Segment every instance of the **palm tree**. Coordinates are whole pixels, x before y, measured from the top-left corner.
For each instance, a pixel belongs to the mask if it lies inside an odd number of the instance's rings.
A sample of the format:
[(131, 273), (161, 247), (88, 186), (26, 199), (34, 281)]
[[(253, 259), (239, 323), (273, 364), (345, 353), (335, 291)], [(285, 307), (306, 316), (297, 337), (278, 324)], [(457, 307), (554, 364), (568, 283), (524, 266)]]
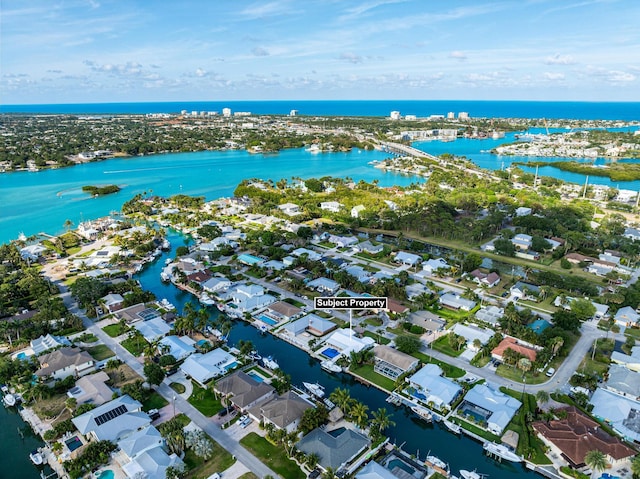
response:
[(350, 411), (350, 415), (353, 420), (359, 427), (363, 429), (367, 426), (369, 419), (368, 410), (368, 406), (360, 402), (355, 402), (355, 404), (351, 407)]
[(351, 398), (349, 390), (345, 388), (337, 388), (330, 394), (329, 399), (335, 404), (346, 414), (348, 413), (354, 400)]
[(608, 465), (608, 462), (604, 453), (598, 450), (592, 450), (587, 452), (584, 459), (586, 465), (595, 471), (602, 471), (606, 469)]
[(548, 392), (543, 390), (539, 390), (536, 394), (536, 399), (538, 403), (543, 404), (547, 403), (548, 402), (550, 397)]
[(316, 453), (311, 453), (306, 456), (305, 464), (309, 467), (310, 471), (311, 470), (315, 469), (320, 459), (318, 454)]
[(70, 219), (66, 219), (63, 226), (67, 231), (68, 232), (74, 225), (74, 224)]
[(634, 478), (636, 478), (640, 477), (640, 455), (636, 455), (632, 460), (631, 462), (631, 466), (630, 467)]
[(553, 355), (555, 356), (562, 347), (564, 344), (564, 339), (560, 336), (555, 336), (550, 342)]
[(386, 408), (379, 408), (377, 411), (373, 412), (372, 429), (376, 429), (375, 430), (377, 434), (382, 434), (386, 429), (395, 425), (395, 422), (391, 420), (390, 415), (389, 417)]

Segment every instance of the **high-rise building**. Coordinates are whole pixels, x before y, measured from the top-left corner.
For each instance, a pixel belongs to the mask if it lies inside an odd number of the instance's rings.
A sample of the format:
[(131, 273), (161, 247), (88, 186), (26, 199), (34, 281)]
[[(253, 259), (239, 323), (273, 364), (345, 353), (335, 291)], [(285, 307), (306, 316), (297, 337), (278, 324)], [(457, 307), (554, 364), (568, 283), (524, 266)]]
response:
[(392, 111), (390, 114), (390, 119), (393, 120), (400, 120), (401, 118), (400, 112), (398, 111)]
[(231, 109), (229, 108), (223, 108), (222, 111), (223, 116), (226, 117), (231, 117), (232, 113)]

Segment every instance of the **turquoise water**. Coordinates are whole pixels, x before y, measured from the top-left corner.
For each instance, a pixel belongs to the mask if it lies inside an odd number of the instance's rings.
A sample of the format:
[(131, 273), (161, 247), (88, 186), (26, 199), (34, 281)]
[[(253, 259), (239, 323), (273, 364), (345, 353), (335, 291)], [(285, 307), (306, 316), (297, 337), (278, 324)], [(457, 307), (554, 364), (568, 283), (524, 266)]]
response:
[(261, 321), (267, 324), (274, 326), (278, 324), (278, 321), (275, 320), (265, 315), (261, 315), (259, 318)]
[(250, 371), (246, 374), (248, 375), (258, 382), (263, 382), (264, 380), (261, 376), (254, 371)]
[(99, 474), (98, 479), (114, 479), (114, 473), (112, 470), (108, 469), (103, 471), (102, 471), (100, 475)]
[(416, 472), (414, 468), (410, 466), (403, 461), (399, 459), (394, 459), (388, 462), (387, 468), (392, 471), (393, 469), (397, 467), (406, 472), (412, 475)]
[(537, 334), (539, 335), (546, 329), (551, 326), (551, 323), (543, 319), (538, 319), (529, 325), (528, 327)]
[[(368, 181), (378, 180), (381, 186), (406, 185), (425, 180), (393, 173), (386, 173), (367, 164), (371, 161), (385, 159), (388, 155), (383, 152), (357, 150), (347, 153), (311, 154), (299, 148), (270, 155), (256, 155), (241, 151), (181, 153), (114, 159), (61, 169), (36, 172), (17, 172), (0, 174), (0, 244), (16, 238), (23, 231), (27, 236), (41, 232), (56, 234), (64, 231), (63, 224), (68, 218), (76, 225), (81, 221), (107, 215), (113, 210), (120, 210), (122, 204), (136, 194), (146, 192), (165, 196), (179, 194), (200, 195), (209, 200), (231, 195), (240, 181), (247, 178), (278, 179), (295, 177), (308, 178), (328, 175)], [(82, 185), (97, 185), (116, 184), (124, 188), (119, 193), (93, 198), (81, 191)]]
[(263, 261), (262, 259), (257, 257), (250, 254), (242, 254), (237, 257), (238, 261), (251, 265), (258, 264), (256, 263), (260, 263)]

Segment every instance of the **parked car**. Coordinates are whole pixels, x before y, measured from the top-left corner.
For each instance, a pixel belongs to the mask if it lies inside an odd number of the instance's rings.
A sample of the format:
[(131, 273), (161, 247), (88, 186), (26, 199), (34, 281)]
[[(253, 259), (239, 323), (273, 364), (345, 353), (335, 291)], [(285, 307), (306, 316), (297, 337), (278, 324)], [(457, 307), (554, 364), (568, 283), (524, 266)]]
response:
[(158, 409), (150, 409), (147, 413), (147, 414), (151, 419), (152, 420), (158, 419), (160, 416)]
[(252, 419), (248, 417), (246, 419), (241, 422), (240, 423), (240, 427), (244, 429), (245, 428), (252, 423)]
[(555, 373), (556, 372), (555, 368), (552, 367), (547, 370), (546, 375), (548, 377), (552, 377)]

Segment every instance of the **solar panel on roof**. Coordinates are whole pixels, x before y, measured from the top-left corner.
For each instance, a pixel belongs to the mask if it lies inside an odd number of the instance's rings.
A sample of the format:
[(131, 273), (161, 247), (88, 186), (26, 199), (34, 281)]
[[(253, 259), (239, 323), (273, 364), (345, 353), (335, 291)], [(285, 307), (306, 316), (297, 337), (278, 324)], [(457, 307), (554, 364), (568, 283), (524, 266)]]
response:
[(96, 424), (99, 426), (109, 421), (126, 413), (127, 409), (125, 405), (121, 405), (117, 407), (98, 416), (95, 419)]

